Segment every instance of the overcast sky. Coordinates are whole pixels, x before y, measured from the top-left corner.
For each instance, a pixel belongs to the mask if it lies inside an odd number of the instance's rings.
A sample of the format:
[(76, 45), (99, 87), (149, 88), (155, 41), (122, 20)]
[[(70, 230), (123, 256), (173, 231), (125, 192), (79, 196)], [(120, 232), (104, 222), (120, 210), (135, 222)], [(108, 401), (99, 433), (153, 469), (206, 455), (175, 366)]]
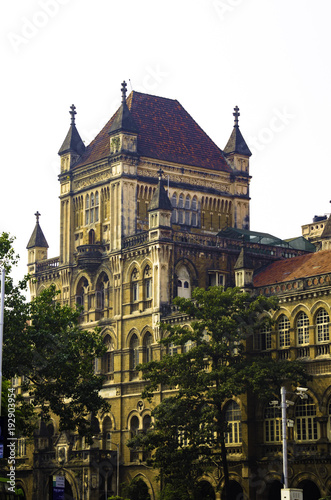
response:
[(77, 110), (76, 125), (87, 146), (120, 105), (121, 81), (126, 80), (130, 89), (178, 100), (219, 147), (224, 149), (232, 130), (234, 105), (240, 108), (240, 129), (253, 153), (251, 160), (251, 229), (270, 233), (283, 239), (300, 235), (302, 225), (312, 221), (313, 215), (322, 215), (330, 212), (330, 92), (331, 2), (327, 0), (172, 0), (163, 1), (150, 0), (7, 0), (2, 18), (1, 166), (0, 229), (16, 236), (16, 249), (21, 257), (18, 275), (26, 273), (26, 246), (35, 225), (34, 212), (41, 212), (40, 223), (49, 245), (49, 257), (59, 256), (59, 158), (57, 154), (70, 125), (69, 106), (75, 103)]

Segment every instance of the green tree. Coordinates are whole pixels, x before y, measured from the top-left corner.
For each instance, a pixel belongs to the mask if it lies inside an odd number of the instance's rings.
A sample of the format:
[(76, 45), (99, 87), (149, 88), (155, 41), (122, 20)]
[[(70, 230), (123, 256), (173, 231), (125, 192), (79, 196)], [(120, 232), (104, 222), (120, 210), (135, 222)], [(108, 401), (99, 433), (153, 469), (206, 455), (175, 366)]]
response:
[[(61, 304), (59, 300), (59, 294), (54, 284), (42, 291), (40, 295), (30, 302), (26, 300), (25, 295), (29, 276), (25, 277), (18, 285), (14, 284), (9, 274), (13, 265), (17, 263), (18, 258), (13, 251), (13, 238), (4, 232), (0, 239), (0, 258), (6, 269), (4, 334), (3, 349), (3, 373), (5, 378), (9, 379), (15, 376), (24, 377), (23, 389), (29, 393), (29, 399), (18, 398), (18, 409), (22, 415), (29, 417), (36, 413), (47, 421), (51, 413), (59, 416), (59, 430), (76, 430), (91, 440), (93, 433), (90, 416), (101, 410), (110, 409), (99, 393), (103, 382), (103, 377), (94, 373), (94, 360), (104, 354), (105, 347), (98, 329), (87, 331), (80, 328), (79, 321), (80, 311)], [(22, 419), (22, 433), (31, 433), (31, 418)]]
[(149, 380), (142, 396), (152, 401), (155, 392), (161, 387), (176, 390), (174, 394), (164, 399), (153, 411), (154, 426), (146, 435), (138, 435), (129, 442), (129, 447), (139, 446), (153, 452), (150, 464), (159, 469), (164, 485), (163, 498), (182, 500), (193, 498), (199, 479), (203, 473), (215, 468), (223, 469), (226, 493), (229, 499), (229, 485), (225, 439), (229, 428), (225, 418), (224, 403), (234, 397), (252, 393), (263, 399), (274, 398), (274, 393), (285, 383), (305, 383), (305, 372), (302, 364), (295, 362), (282, 362), (250, 355), (248, 347), (254, 333), (267, 323), (271, 323), (271, 316), (265, 313), (277, 309), (276, 298), (254, 297), (237, 289), (213, 287), (206, 290), (198, 288), (193, 291), (193, 299), (176, 298), (174, 302), (185, 317), (185, 322), (190, 321), (190, 327), (173, 324), (161, 324), (162, 344), (166, 349), (170, 344), (184, 347), (181, 354), (163, 354), (161, 361), (152, 361), (138, 367), (142, 371), (144, 379)]

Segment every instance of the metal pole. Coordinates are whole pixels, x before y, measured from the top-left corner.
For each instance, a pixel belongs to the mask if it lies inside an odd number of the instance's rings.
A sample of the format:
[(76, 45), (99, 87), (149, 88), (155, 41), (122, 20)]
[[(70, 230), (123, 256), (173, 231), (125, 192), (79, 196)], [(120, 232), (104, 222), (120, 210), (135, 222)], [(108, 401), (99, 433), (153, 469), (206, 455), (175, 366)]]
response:
[(286, 433), (287, 429), (286, 408), (286, 391), (285, 387), (281, 387), (281, 399), (282, 421), (282, 437), (283, 459), (283, 468), (284, 484), (284, 488), (288, 488), (288, 475), (287, 452), (287, 437)]
[(1, 269), (1, 292), (0, 319), (0, 417), (1, 415), (1, 406), (2, 386), (2, 359), (3, 337), (4, 315), (4, 308), (5, 286), (5, 269)]
[(119, 496), (119, 444), (115, 445), (117, 446), (117, 496)]

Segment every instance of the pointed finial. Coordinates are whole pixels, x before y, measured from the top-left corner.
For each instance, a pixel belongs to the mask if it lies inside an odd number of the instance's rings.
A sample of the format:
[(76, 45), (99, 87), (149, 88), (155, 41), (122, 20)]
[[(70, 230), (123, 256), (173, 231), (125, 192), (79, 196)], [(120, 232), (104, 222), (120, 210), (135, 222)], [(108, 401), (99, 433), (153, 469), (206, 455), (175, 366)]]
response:
[(122, 104), (124, 104), (126, 100), (126, 95), (127, 85), (125, 81), (123, 81), (122, 84), (121, 93), (122, 91)]
[(74, 110), (76, 110), (76, 108), (74, 104), (72, 104), (70, 108), (71, 112), (70, 110), (69, 112), (71, 116), (71, 125), (74, 125), (75, 123), (75, 115), (78, 113)]
[(160, 181), (162, 180), (162, 176), (164, 172), (163, 171), (161, 168), (157, 171), (157, 173), (159, 177), (158, 177)]
[(233, 115), (235, 118), (234, 122), (234, 126), (237, 127), (239, 126), (239, 117), (240, 115), (238, 106), (237, 105), (234, 109), (235, 113), (234, 111)]
[(36, 216), (36, 223), (39, 224), (39, 218), (41, 214), (37, 211), (34, 215)]

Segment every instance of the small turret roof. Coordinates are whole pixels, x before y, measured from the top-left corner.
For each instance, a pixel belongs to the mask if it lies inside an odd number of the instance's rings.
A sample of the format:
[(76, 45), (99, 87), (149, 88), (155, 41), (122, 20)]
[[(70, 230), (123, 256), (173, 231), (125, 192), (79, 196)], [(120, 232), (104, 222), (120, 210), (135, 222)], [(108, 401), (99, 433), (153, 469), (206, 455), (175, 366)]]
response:
[(253, 263), (252, 262), (250, 258), (247, 254), (247, 250), (243, 247), (240, 252), (239, 256), (235, 264), (234, 269), (254, 269)]
[(172, 206), (169, 198), (166, 191), (165, 190), (162, 181), (162, 171), (159, 171), (160, 177), (159, 175), (159, 180), (158, 185), (154, 193), (150, 203), (149, 206), (148, 211), (158, 210), (159, 209), (172, 211)]
[(79, 134), (75, 124), (75, 120), (74, 116), (76, 113), (75, 109), (76, 109), (74, 105), (72, 105), (69, 112), (71, 115), (71, 124), (69, 130), (65, 139), (58, 153), (60, 156), (68, 152), (72, 152), (76, 153), (80, 156), (85, 152), (85, 146)]
[(252, 154), (247, 145), (240, 131), (239, 126), (239, 122), (238, 118), (240, 115), (238, 105), (234, 109), (235, 112), (233, 114), (235, 117), (234, 127), (230, 137), (224, 149), (225, 156), (236, 153), (246, 156), (251, 156)]
[(39, 221), (40, 213), (37, 211), (35, 215), (36, 217), (36, 224), (32, 234), (27, 245), (27, 249), (33, 248), (36, 247), (49, 248), (48, 244), (41, 228), (39, 224)]
[(136, 134), (138, 133), (138, 129), (129, 109), (126, 100), (126, 89), (127, 85), (125, 81), (122, 81), (122, 103), (115, 116), (110, 128), (109, 133), (110, 134), (120, 131), (132, 132)]

